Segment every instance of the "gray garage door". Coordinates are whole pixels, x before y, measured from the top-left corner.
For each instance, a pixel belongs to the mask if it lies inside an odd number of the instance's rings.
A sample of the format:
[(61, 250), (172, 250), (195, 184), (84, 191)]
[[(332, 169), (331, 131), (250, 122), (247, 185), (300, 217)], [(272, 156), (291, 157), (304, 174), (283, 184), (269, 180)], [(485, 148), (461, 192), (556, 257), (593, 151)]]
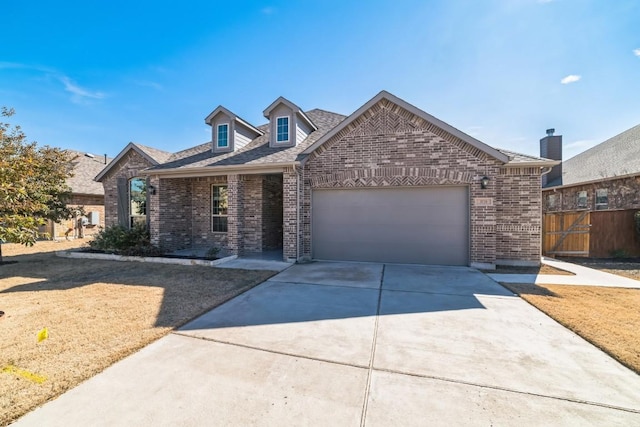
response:
[(410, 263), (445, 265), (467, 265), (469, 250), (469, 213), (467, 187), (434, 187), (343, 189), (314, 190), (312, 194), (312, 255), (315, 259)]

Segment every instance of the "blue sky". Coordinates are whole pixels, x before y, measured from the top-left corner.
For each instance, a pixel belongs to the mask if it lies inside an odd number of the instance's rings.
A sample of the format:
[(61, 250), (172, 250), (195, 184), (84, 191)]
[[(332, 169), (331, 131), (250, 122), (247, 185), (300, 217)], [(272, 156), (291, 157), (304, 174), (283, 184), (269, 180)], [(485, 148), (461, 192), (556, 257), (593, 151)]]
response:
[(550, 126), (564, 136), (565, 159), (640, 122), (640, 2), (636, 0), (510, 0), (282, 1), (83, 1), (13, 1), (3, 5), (3, 45), (0, 51), (0, 105), (17, 109), (10, 122), (20, 124), (30, 140), (43, 144), (115, 156), (130, 140), (173, 152), (205, 142), (211, 137), (203, 118), (220, 104), (257, 126), (265, 122), (261, 112), (281, 94), (306, 110), (320, 108), (349, 115), (383, 88), (489, 145), (538, 155), (539, 140)]

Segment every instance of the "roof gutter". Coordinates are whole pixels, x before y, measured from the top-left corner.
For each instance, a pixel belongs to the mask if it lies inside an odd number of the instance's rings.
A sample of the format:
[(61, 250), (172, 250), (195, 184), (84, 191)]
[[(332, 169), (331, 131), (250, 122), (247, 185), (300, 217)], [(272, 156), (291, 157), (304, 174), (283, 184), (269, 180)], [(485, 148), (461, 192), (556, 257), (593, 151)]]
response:
[(548, 161), (541, 161), (519, 162), (508, 162), (501, 166), (503, 167), (552, 167), (557, 165), (561, 163), (561, 161), (550, 160)]
[(633, 177), (640, 176), (640, 172), (637, 172), (629, 174), (601, 178), (599, 179), (585, 181), (569, 184), (555, 186), (542, 188), (543, 191), (550, 190), (556, 190), (566, 188), (592, 184), (605, 181), (609, 181), (619, 179), (631, 178)]
[(237, 173), (248, 174), (281, 173), (286, 168), (290, 167), (294, 168), (300, 165), (300, 162), (291, 162), (271, 163), (263, 165), (227, 165), (179, 169), (146, 169), (140, 172), (141, 175), (150, 176), (150, 175), (168, 178), (181, 178), (225, 175)]

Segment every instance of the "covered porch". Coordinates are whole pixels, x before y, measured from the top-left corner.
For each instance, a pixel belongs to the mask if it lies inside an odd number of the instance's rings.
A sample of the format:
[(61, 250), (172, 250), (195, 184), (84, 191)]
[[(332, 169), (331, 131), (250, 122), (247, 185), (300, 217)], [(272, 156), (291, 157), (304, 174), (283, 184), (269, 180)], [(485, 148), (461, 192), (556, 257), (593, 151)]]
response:
[(151, 189), (149, 199), (149, 225), (152, 243), (171, 253), (198, 256), (203, 256), (214, 248), (219, 249), (218, 256), (237, 255), (241, 257), (275, 260), (286, 259), (283, 250), (284, 222), (283, 173), (248, 173), (207, 176), (172, 177), (150, 176), (149, 183)]

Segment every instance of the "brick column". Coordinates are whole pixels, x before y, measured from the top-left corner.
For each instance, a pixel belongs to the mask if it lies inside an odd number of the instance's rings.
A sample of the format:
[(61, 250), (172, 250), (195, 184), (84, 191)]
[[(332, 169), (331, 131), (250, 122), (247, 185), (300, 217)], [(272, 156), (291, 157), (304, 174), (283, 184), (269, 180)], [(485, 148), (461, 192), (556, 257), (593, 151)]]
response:
[(149, 190), (149, 206), (147, 206), (147, 214), (149, 217), (149, 224), (150, 240), (153, 245), (160, 245), (160, 228), (161, 224), (160, 219), (160, 197), (162, 190), (160, 186), (160, 179), (156, 176), (151, 176), (149, 180), (149, 185), (153, 187), (155, 194)]
[[(496, 227), (497, 221), (496, 204), (497, 186), (496, 177), (497, 173), (489, 173), (490, 179), (487, 189), (481, 189), (479, 183), (474, 181), (470, 186), (470, 199), (471, 204), (470, 208), (471, 214), (470, 222), (471, 226), (471, 253), (470, 266), (478, 268), (491, 268), (495, 266), (496, 256)], [(478, 199), (489, 199), (491, 202), (489, 206), (481, 205)]]
[(240, 255), (244, 252), (243, 237), (243, 218), (244, 214), (243, 209), (244, 184), (243, 177), (237, 174), (227, 175), (228, 193), (228, 227), (227, 234), (229, 251), (233, 254)]
[(298, 217), (298, 181), (299, 177), (297, 172), (291, 168), (287, 168), (283, 173), (283, 256), (284, 260), (297, 261), (300, 256), (299, 252)]

